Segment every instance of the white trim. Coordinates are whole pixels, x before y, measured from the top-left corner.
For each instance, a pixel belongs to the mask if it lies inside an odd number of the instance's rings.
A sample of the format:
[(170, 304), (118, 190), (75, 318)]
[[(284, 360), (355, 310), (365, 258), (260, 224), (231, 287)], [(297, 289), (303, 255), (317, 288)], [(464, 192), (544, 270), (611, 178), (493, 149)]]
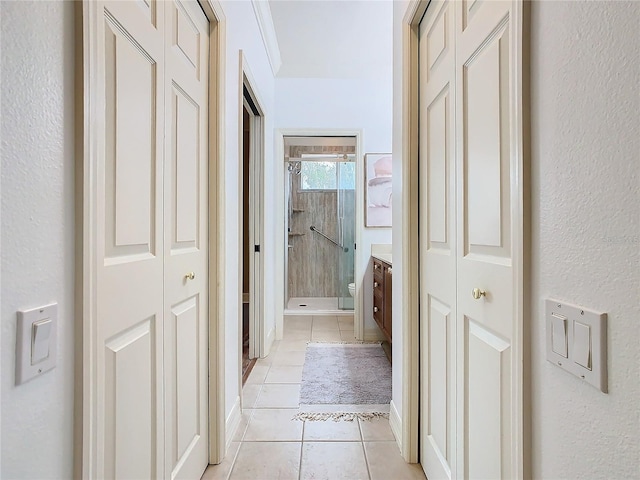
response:
[[(216, 195), (209, 195), (209, 226), (215, 226), (215, 235), (210, 235), (209, 270), (209, 405), (209, 464), (216, 464), (222, 461), (228, 448), (225, 439), (226, 426), (225, 419), (225, 289), (224, 282), (219, 282), (218, 278), (224, 278), (225, 266), (225, 248), (224, 237), (225, 225), (224, 164), (225, 152), (225, 105), (226, 51), (226, 19), (220, 0), (200, 0), (201, 5), (210, 22), (210, 66), (215, 64), (215, 91), (210, 89), (210, 103), (209, 116), (210, 122), (209, 145), (215, 139), (217, 148), (214, 155), (215, 166), (210, 164), (209, 173), (209, 185), (215, 187)], [(217, 309), (211, 308), (216, 303)]]
[(225, 451), (229, 451), (228, 450), (231, 444), (241, 421), (241, 411), (242, 413), (240, 396), (238, 396), (234, 402), (234, 404), (225, 422)]
[(402, 420), (398, 412), (395, 404), (392, 399), (390, 403), (389, 421), (392, 432), (395, 438), (399, 448), (400, 450), (402, 446)]
[(403, 308), (402, 323), (403, 337), (402, 414), (400, 443), (402, 455), (407, 462), (414, 463), (418, 462), (419, 446), (419, 348), (418, 317), (419, 313), (418, 298), (419, 294), (418, 279), (418, 235), (417, 212), (418, 198), (417, 123), (418, 109), (411, 103), (417, 92), (417, 56), (418, 38), (417, 27), (428, 5), (429, 0), (410, 0), (402, 24), (402, 44), (403, 49), (402, 64), (403, 77), (402, 82), (402, 186), (402, 210), (403, 214), (402, 249), (402, 280), (403, 284), (402, 299)]
[[(246, 89), (258, 113), (256, 114), (249, 109), (250, 123), (250, 148), (249, 169), (251, 173), (249, 188), (250, 194), (250, 235), (249, 248), (253, 249), (253, 245), (261, 245), (261, 253), (250, 252), (250, 321), (249, 354), (251, 358), (264, 357), (270, 346), (265, 326), (265, 314), (264, 307), (266, 295), (265, 291), (264, 252), (265, 233), (264, 216), (265, 194), (264, 176), (265, 166), (265, 114), (264, 103), (260, 95), (245, 52), (240, 49), (239, 110), (239, 153), (243, 153), (243, 108), (245, 104), (244, 87)], [(239, 170), (239, 205), (243, 204), (243, 186), (244, 168), (241, 163)], [(239, 234), (240, 244), (243, 245), (243, 208), (239, 208)], [(240, 354), (239, 365), (242, 361), (242, 328), (239, 329)], [(243, 271), (243, 254), (239, 258), (239, 272)], [(239, 274), (239, 291), (242, 298), (242, 274)], [(242, 300), (240, 306), (240, 325), (242, 325)], [(240, 393), (242, 389), (241, 368), (240, 370)]]
[[(341, 137), (348, 136), (356, 138), (356, 246), (362, 250), (362, 234), (364, 227), (364, 196), (363, 131), (359, 129), (275, 129), (276, 159), (276, 184), (275, 188), (276, 214), (276, 232), (275, 245), (283, 246), (275, 250), (275, 291), (276, 339), (281, 340), (283, 336), (283, 324), (285, 288), (284, 268), (285, 254), (288, 243), (285, 237), (285, 222), (286, 208), (284, 194), (284, 179), (285, 173), (284, 150), (284, 136), (304, 137), (329, 136)], [(360, 250), (355, 251), (355, 272), (356, 294), (354, 298), (354, 335), (357, 340), (364, 340), (364, 326), (362, 280), (366, 266), (360, 259)]]
[(262, 0), (252, 0), (252, 4), (268, 58), (274, 76), (276, 76), (282, 64), (279, 46), (271, 12), (268, 1)]

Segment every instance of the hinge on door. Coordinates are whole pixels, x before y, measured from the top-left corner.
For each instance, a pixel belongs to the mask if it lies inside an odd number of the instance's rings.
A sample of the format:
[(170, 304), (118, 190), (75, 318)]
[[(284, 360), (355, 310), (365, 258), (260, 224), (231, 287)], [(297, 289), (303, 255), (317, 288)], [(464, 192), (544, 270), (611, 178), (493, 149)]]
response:
[(355, 242), (354, 244), (354, 250), (358, 249), (357, 248), (357, 244)]
[(254, 245), (254, 252), (260, 252), (260, 245)]

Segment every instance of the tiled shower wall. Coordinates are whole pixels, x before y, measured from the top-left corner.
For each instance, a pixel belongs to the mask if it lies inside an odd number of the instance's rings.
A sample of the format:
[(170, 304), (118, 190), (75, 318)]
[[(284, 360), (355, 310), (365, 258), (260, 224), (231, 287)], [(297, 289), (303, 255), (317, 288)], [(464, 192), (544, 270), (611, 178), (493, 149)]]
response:
[(293, 191), (292, 198), (294, 211), (291, 221), (289, 239), (289, 263), (288, 290), (290, 297), (336, 297), (338, 293), (337, 285), (339, 249), (335, 245), (316, 233), (310, 230), (310, 226), (314, 226), (330, 238), (337, 240), (338, 231), (337, 224), (337, 191), (309, 192), (299, 192), (301, 176), (295, 175), (293, 182)]

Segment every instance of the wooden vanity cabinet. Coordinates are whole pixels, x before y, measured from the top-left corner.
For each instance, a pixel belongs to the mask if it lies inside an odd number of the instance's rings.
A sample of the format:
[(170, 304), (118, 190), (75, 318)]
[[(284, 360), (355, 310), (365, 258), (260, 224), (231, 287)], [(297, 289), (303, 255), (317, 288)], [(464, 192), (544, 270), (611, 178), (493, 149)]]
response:
[(376, 322), (388, 341), (392, 343), (392, 265), (373, 257), (373, 317)]

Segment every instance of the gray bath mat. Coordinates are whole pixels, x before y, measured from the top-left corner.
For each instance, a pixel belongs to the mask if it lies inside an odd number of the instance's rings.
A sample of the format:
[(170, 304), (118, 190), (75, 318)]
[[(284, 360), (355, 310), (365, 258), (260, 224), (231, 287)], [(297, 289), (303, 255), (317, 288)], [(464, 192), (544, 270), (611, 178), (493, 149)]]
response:
[(391, 398), (391, 366), (380, 344), (344, 343), (309, 343), (306, 350), (300, 395), (300, 413), (295, 417), (302, 420), (352, 420), (356, 418), (369, 419), (380, 417), (388, 417), (389, 405)]

